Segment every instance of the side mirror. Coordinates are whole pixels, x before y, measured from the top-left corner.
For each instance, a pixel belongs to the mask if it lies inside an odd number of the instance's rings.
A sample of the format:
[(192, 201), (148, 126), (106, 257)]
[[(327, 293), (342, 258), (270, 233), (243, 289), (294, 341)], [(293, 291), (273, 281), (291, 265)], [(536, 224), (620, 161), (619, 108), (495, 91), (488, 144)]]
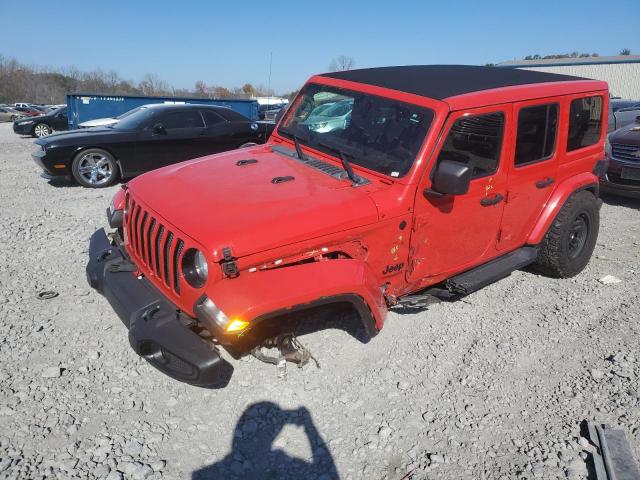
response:
[(462, 195), (467, 193), (469, 189), (471, 179), (472, 169), (469, 165), (449, 160), (446, 160), (439, 163), (433, 176), (431, 189), (426, 189), (425, 194), (435, 194), (440, 196), (445, 195)]
[(152, 128), (152, 133), (156, 135), (166, 134), (166, 132), (165, 128), (162, 123), (156, 123)]

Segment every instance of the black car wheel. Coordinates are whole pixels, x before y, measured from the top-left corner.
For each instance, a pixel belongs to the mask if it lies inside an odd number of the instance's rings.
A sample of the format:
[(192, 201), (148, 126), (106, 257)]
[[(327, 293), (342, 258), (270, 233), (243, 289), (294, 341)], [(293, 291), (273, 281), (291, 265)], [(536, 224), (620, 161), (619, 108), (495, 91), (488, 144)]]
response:
[(33, 136), (40, 138), (50, 135), (52, 133), (52, 129), (51, 128), (48, 124), (44, 123), (39, 123), (34, 126), (33, 131)]
[(576, 275), (585, 268), (589, 261), (596, 243), (599, 227), (599, 209), (596, 197), (590, 191), (581, 191), (574, 194), (568, 199), (554, 220), (541, 245), (535, 265), (540, 272), (556, 278), (566, 278)]
[(83, 186), (91, 188), (102, 188), (112, 185), (116, 180), (118, 176), (118, 167), (116, 161), (110, 153), (103, 150), (94, 148), (85, 150), (77, 154), (73, 161), (72, 168), (73, 177)]

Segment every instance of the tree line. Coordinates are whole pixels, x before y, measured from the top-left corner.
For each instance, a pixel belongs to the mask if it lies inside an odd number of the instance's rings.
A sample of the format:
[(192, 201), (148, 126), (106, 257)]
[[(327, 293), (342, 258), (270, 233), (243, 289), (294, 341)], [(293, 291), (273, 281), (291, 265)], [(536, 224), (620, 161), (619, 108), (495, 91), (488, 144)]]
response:
[(150, 73), (146, 74), (140, 81), (136, 82), (122, 78), (115, 70), (106, 71), (100, 70), (84, 72), (74, 67), (69, 67), (56, 69), (30, 66), (23, 64), (15, 59), (0, 55), (0, 103), (26, 102), (40, 104), (57, 104), (66, 103), (66, 94), (75, 92), (98, 93), (121, 95), (168, 96), (205, 98), (250, 98), (254, 96), (269, 96), (274, 94), (273, 90), (247, 83), (240, 87), (229, 88), (214, 84), (208, 85), (202, 80), (196, 81), (193, 89), (175, 88), (157, 75)]

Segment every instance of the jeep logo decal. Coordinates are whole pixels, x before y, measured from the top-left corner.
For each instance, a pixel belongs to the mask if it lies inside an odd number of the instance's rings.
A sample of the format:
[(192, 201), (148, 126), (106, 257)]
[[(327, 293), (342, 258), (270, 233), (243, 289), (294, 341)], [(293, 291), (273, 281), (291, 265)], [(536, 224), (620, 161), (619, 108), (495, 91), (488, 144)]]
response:
[(384, 275), (397, 272), (399, 271), (403, 268), (404, 264), (405, 263), (398, 263), (400, 264), (388, 265), (386, 266), (382, 273)]

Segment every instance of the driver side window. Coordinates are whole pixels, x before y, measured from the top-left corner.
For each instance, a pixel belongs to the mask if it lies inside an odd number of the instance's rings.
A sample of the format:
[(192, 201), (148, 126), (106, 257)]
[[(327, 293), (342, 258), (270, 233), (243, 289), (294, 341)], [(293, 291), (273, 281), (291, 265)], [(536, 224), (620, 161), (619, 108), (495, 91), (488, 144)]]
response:
[(438, 163), (444, 160), (448, 160), (469, 165), (472, 169), (472, 178), (478, 178), (494, 174), (498, 169), (500, 153), (504, 134), (505, 115), (501, 112), (496, 112), (480, 115), (465, 115), (457, 119), (451, 127), (437, 160)]
[(204, 127), (204, 123), (200, 113), (196, 110), (191, 110), (189, 111), (170, 112), (162, 115), (158, 120), (163, 125), (165, 129), (180, 129)]

